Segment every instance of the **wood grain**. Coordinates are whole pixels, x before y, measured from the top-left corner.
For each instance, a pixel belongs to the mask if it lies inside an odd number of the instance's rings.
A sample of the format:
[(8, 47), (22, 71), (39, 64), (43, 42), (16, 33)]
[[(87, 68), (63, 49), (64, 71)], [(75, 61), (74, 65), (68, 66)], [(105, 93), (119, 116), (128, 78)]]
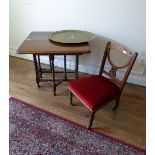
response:
[[(75, 106), (70, 105), (68, 93), (67, 88), (65, 83), (60, 84), (57, 88), (57, 96), (53, 96), (52, 89), (52, 84), (49, 82), (40, 83), (41, 87), (38, 88), (35, 81), (35, 75), (33, 63), (32, 61), (25, 60), (13, 57), (10, 57), (9, 67), (10, 66), (9, 72), (10, 84), (9, 82), (10, 88), (10, 95), (36, 106), (49, 111), (58, 115), (86, 126), (88, 122), (89, 114), (87, 109), (74, 97), (74, 102)], [(95, 115), (93, 128), (96, 130), (112, 136), (141, 147), (145, 148), (146, 144), (146, 100), (146, 88), (139, 86), (130, 84), (126, 84), (121, 97), (120, 102), (120, 107), (114, 112), (111, 110), (114, 105), (114, 102), (111, 102), (106, 106), (102, 109), (98, 111)], [(86, 76), (88, 75), (80, 73), (80, 76)], [(60, 67), (56, 69), (61, 69)]]

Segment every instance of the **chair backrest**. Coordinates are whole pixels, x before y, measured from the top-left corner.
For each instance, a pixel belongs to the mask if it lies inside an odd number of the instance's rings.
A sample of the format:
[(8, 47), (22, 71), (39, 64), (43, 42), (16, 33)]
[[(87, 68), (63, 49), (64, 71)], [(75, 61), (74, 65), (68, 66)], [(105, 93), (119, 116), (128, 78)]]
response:
[[(137, 57), (138, 53), (136, 52), (137, 53), (132, 53), (127, 51), (123, 48), (119, 46), (113, 45), (112, 46), (111, 42), (108, 42), (106, 46), (104, 55), (102, 61), (99, 73), (99, 75), (103, 76), (105, 75), (121, 89), (119, 90), (122, 90), (128, 77), (130, 73), (134, 63)], [(113, 63), (111, 56), (111, 51), (121, 55), (125, 55), (127, 58), (128, 59), (126, 63), (120, 66), (117, 65)], [(117, 77), (117, 73), (116, 75), (117, 70), (121, 70), (120, 69), (122, 70), (123, 69), (124, 74), (122, 78), (121, 79)], [(105, 64), (107, 60), (110, 65), (110, 69), (107, 71), (105, 68)], [(121, 59), (122, 58), (118, 59), (121, 60)]]

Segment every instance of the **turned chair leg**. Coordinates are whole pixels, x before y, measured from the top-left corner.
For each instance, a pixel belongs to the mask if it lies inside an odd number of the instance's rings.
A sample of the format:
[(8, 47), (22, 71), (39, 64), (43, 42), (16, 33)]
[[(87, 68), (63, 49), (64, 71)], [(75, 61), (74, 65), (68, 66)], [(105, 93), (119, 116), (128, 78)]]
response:
[(91, 128), (93, 124), (94, 116), (95, 112), (91, 112), (90, 116), (89, 123), (87, 128), (90, 129)]
[(69, 90), (70, 102), (70, 103), (73, 107), (73, 93)]
[(114, 111), (119, 107), (120, 95), (116, 98), (115, 102), (116, 100), (115, 105), (112, 110)]

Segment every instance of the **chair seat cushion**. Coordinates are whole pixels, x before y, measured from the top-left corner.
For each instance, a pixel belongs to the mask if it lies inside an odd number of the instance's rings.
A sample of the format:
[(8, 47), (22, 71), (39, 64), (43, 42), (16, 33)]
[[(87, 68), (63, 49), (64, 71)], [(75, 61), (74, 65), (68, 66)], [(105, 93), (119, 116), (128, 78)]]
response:
[(82, 102), (89, 110), (94, 111), (98, 109), (103, 106), (107, 102), (120, 93), (120, 90), (118, 86), (117, 86), (112, 82), (106, 78), (102, 76), (94, 75), (95, 76), (91, 76), (78, 79), (74, 80), (68, 82), (68, 87), (72, 93), (82, 101)]

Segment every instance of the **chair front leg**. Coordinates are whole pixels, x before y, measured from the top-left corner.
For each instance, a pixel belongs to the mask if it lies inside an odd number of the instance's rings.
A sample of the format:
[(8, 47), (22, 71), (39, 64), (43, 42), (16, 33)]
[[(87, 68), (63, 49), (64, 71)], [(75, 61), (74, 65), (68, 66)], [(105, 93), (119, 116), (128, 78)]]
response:
[(95, 112), (91, 112), (90, 116), (89, 123), (87, 128), (90, 129), (91, 128), (93, 124), (94, 116)]
[(73, 93), (69, 90), (70, 102), (70, 103), (73, 107)]
[(115, 100), (115, 105), (112, 110), (115, 111), (119, 106), (120, 96), (122, 95), (118, 95)]

